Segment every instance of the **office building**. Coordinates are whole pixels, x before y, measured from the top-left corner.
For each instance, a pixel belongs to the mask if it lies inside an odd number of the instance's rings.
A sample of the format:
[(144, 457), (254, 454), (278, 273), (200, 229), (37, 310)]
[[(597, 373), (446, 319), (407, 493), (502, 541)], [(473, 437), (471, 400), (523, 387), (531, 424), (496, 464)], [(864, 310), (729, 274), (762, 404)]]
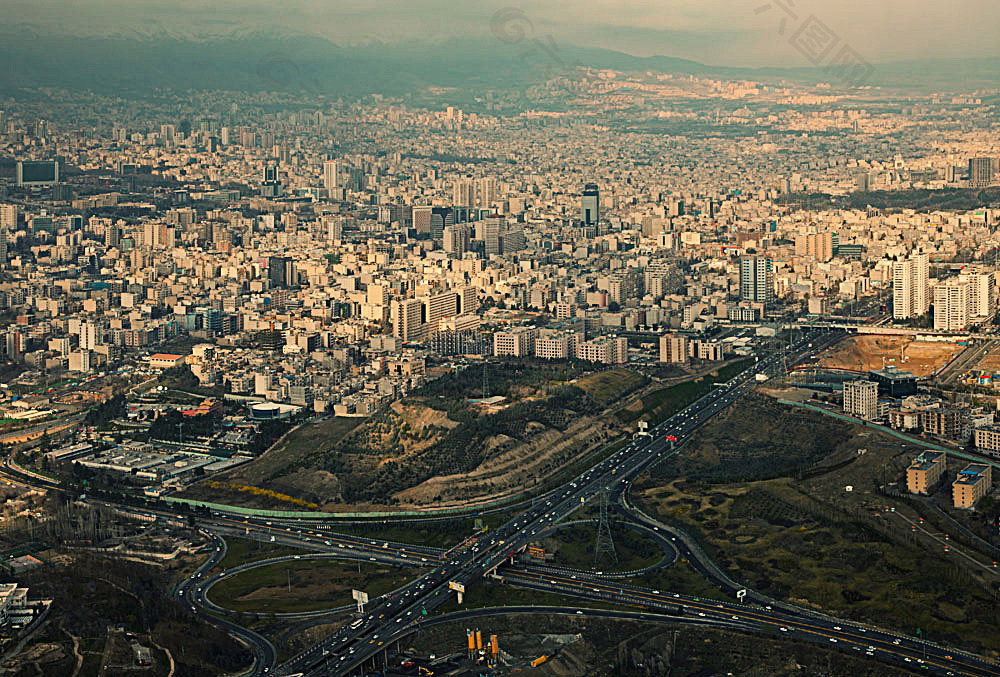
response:
[(16, 165), (16, 179), (18, 187), (45, 186), (51, 186), (59, 183), (60, 169), (58, 160), (48, 161), (18, 161)]
[(598, 225), (600, 218), (600, 203), (599, 190), (597, 184), (593, 183), (588, 183), (584, 187), (581, 197), (581, 220), (584, 225)]
[(879, 396), (896, 399), (917, 393), (917, 377), (912, 373), (893, 366), (886, 366), (885, 368), (868, 372), (868, 379), (877, 383)]
[(504, 221), (502, 217), (498, 216), (492, 216), (486, 218), (483, 223), (483, 229), (484, 253), (487, 258), (493, 255), (499, 255), (503, 253), (502, 237)]
[(294, 264), (291, 258), (279, 256), (273, 256), (268, 258), (268, 277), (272, 287), (286, 287), (291, 286), (295, 283), (294, 276)]

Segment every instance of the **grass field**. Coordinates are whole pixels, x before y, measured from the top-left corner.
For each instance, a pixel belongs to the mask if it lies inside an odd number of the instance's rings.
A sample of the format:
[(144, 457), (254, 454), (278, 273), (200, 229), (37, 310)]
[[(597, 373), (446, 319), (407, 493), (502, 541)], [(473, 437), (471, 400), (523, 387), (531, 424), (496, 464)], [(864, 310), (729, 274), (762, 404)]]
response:
[(251, 540), (231, 538), (225, 539), (227, 547), (226, 554), (218, 566), (223, 570), (238, 565), (286, 555), (292, 555), (302, 553), (300, 549)]
[(871, 438), (858, 436), (864, 429), (820, 414), (782, 404), (764, 395), (749, 395), (709, 421), (694, 434), (685, 451), (670, 458), (657, 466), (651, 473), (658, 477), (682, 477), (710, 482), (728, 482), (742, 480), (754, 480), (798, 474), (823, 461), (831, 463), (852, 461), (858, 447), (867, 447)]
[(603, 406), (610, 404), (644, 384), (647, 380), (642, 375), (624, 368), (617, 368), (585, 376), (577, 380), (574, 385), (582, 389), (594, 400)]
[(1000, 649), (1000, 613), (982, 572), (911, 534), (900, 520), (885, 515), (883, 505), (911, 511), (907, 503), (876, 492), (876, 481), (901, 481), (908, 463), (921, 450), (875, 430), (808, 412), (797, 412), (759, 396), (705, 426), (692, 440), (679, 463), (663, 465), (634, 485), (637, 500), (648, 512), (687, 529), (729, 575), (764, 593), (910, 634), (920, 627), (924, 638), (976, 651)]
[(657, 425), (702, 396), (711, 390), (714, 383), (728, 380), (747, 367), (750, 361), (742, 360), (720, 369), (712, 374), (690, 381), (656, 390), (643, 397), (640, 401), (621, 410), (617, 415), (624, 424), (641, 419), (649, 421), (651, 426)]
[(604, 571), (632, 571), (650, 566), (660, 561), (664, 556), (664, 552), (652, 539), (623, 525), (611, 524), (612, 538), (617, 561), (610, 560), (606, 555), (599, 560), (595, 560), (595, 547), (597, 527), (593, 525), (577, 525), (560, 530), (545, 540), (547, 550), (552, 549), (555, 554), (554, 565), (585, 569), (598, 569)]
[(311, 611), (351, 604), (351, 589), (365, 590), (372, 599), (401, 586), (423, 573), (412, 569), (405, 570), (379, 564), (363, 563), (341, 560), (305, 558), (297, 561), (280, 562), (250, 570), (223, 580), (212, 588), (209, 595), (213, 602), (223, 607), (241, 612), (282, 613)]

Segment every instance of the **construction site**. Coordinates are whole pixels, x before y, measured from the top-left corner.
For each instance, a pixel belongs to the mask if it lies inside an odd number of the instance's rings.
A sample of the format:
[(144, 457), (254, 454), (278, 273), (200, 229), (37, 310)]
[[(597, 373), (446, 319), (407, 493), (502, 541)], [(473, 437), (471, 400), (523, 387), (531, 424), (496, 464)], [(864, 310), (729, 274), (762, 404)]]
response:
[(931, 376), (937, 373), (965, 349), (964, 343), (901, 335), (882, 335), (864, 334), (846, 338), (818, 356), (819, 367), (865, 373), (891, 366), (910, 372), (919, 378)]
[[(585, 668), (587, 661), (581, 656), (575, 656), (572, 647), (580, 643), (583, 637), (578, 633), (557, 634), (551, 633), (511, 633), (508, 620), (484, 619), (505, 629), (504, 643), (501, 647), (500, 634), (477, 628), (465, 628), (464, 649), (454, 642), (455, 634), (436, 631), (422, 632), (414, 643), (419, 647), (409, 648), (388, 662), (383, 675), (389, 676), (415, 675), (427, 677), (431, 675), (447, 675), (453, 677), (491, 677), (546, 668), (545, 673), (569, 675)], [(444, 654), (427, 653), (426, 643), (449, 652)]]

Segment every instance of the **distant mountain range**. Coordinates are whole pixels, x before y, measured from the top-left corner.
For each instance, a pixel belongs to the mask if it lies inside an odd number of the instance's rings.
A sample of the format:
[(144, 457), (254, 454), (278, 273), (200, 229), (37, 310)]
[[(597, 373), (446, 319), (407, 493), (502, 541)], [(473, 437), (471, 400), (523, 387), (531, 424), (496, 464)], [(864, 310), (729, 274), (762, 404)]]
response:
[[(69, 30), (10, 24), (0, 27), (0, 91), (11, 92), (24, 88), (47, 87), (139, 94), (159, 89), (223, 89), (249, 91), (305, 91), (333, 96), (355, 97), (374, 93), (401, 95), (434, 87), (478, 90), (525, 86), (555, 74), (571, 72), (575, 64), (626, 71), (648, 71), (773, 82), (783, 80), (807, 83), (829, 81), (830, 75), (815, 67), (767, 68), (717, 67), (668, 56), (639, 57), (607, 49), (530, 41), (507, 43), (494, 36), (389, 44), (367, 39), (353, 46), (341, 46), (322, 37), (260, 28), (207, 27), (194, 35), (158, 29), (75, 35)], [(868, 81), (872, 85), (948, 91), (995, 87), (1000, 80), (1000, 58), (943, 62), (878, 63)]]

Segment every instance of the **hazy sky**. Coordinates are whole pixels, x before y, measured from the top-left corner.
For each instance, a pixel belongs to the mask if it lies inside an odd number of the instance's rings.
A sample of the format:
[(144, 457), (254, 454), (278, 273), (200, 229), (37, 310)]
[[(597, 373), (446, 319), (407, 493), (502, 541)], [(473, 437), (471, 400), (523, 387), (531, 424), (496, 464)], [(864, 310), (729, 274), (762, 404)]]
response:
[[(550, 36), (555, 43), (606, 47), (640, 55), (660, 54), (688, 58), (715, 65), (810, 65), (788, 41), (807, 17), (813, 17), (871, 62), (934, 58), (957, 58), (999, 55), (1000, 2), (991, 0), (633, 0), (511, 0), (492, 2), (476, 0), (35, 0), (0, 0), (5, 22), (51, 23), (88, 32), (133, 30), (143, 27), (154, 30), (219, 32), (235, 26), (268, 27), (317, 33), (343, 45), (371, 39), (385, 41), (440, 40), (455, 36), (495, 39), (491, 30), (492, 17), (507, 16), (506, 30), (518, 22), (534, 37)], [(786, 21), (784, 35), (778, 33), (783, 17)]]

